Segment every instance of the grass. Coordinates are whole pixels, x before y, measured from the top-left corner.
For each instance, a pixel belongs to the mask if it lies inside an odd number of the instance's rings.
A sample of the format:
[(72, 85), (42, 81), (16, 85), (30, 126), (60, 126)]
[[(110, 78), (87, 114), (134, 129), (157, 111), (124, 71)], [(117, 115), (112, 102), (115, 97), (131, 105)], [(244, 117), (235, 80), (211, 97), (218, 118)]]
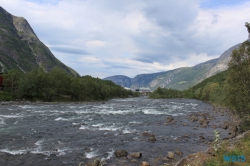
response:
[[(216, 156), (210, 157), (207, 160), (205, 165), (208, 166), (249, 166), (250, 164), (250, 132), (247, 132), (244, 137), (237, 141), (233, 143), (231, 143), (228, 141), (224, 141), (221, 145), (216, 154)], [(235, 162), (229, 161), (231, 162), (224, 161), (224, 156), (243, 156), (245, 157), (245, 161), (243, 162)], [(241, 158), (240, 159), (241, 161)]]

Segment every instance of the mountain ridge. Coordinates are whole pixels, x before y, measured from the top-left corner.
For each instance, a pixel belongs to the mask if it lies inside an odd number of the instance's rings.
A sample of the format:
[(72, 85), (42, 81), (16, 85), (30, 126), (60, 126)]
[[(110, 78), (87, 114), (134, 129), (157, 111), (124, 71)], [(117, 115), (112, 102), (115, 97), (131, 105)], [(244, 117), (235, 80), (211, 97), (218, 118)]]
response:
[[(191, 67), (183, 67), (167, 71), (159, 72), (158, 71), (159, 74), (155, 77), (150, 77), (153, 75), (158, 74), (156, 73), (143, 74), (144, 78), (143, 78), (139, 76), (142, 74), (137, 75), (133, 78), (130, 78), (131, 84), (128, 88), (134, 88), (132, 89), (143, 87), (148, 87), (152, 90), (154, 90), (158, 88), (158, 87), (165, 88), (170, 88), (180, 90), (184, 90), (195, 85), (209, 77), (210, 77), (218, 73), (227, 69), (228, 68), (227, 63), (229, 62), (232, 51), (237, 48), (242, 44), (240, 43), (231, 47), (225, 51), (220, 55), (220, 57), (203, 62), (198, 64)], [(106, 80), (110, 80), (119, 85), (123, 86), (123, 81), (121, 78), (118, 82), (115, 76), (110, 76), (103, 79)], [(141, 78), (139, 80), (138, 77), (139, 77)], [(126, 77), (128, 76), (123, 76)]]
[(9, 13), (4, 9), (0, 5), (0, 71), (5, 72), (11, 69), (15, 69), (24, 72), (32, 71), (31, 70), (36, 67), (42, 67), (47, 73), (53, 68), (57, 66), (63, 69), (68, 73), (75, 76), (79, 75), (78, 73), (69, 67), (64, 64), (55, 57), (49, 49), (49, 48), (42, 43), (36, 35), (34, 31), (25, 18), (15, 16)]

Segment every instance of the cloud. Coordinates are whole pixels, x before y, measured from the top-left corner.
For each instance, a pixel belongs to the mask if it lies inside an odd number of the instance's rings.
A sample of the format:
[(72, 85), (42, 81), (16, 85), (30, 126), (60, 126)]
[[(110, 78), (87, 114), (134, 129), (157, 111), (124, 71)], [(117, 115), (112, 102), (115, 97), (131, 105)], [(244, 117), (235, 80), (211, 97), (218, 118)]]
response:
[(224, 3), (213, 0), (197, 0), (183, 1), (167, 0), (169, 1), (133, 0), (122, 1), (112, 0), (100, 0), (96, 1), (88, 0), (14, 0), (8, 1), (4, 0), (0, 0), (2, 7), (12, 14), (26, 18), (37, 35), (43, 43), (49, 47), (57, 58), (67, 65), (73, 68), (82, 75), (89, 75), (101, 77), (122, 74), (133, 77), (137, 74), (164, 71), (186, 66), (192, 66), (210, 59), (216, 58), (228, 48), (247, 39), (248, 34), (244, 25), (246, 21), (249, 21), (250, 9), (250, 2), (246, 1), (239, 3), (228, 1), (228, 3)]

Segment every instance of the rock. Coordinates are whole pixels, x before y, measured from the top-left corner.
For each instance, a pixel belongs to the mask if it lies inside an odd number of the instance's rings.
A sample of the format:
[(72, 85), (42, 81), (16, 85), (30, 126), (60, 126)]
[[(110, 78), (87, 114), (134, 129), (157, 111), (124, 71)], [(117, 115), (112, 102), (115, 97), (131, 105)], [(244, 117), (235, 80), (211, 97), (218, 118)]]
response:
[(189, 138), (189, 135), (184, 135), (184, 137)]
[(134, 158), (141, 158), (142, 157), (142, 153), (138, 152), (134, 153), (133, 152), (130, 156)]
[(211, 155), (212, 156), (216, 156), (216, 150), (215, 152), (214, 148), (210, 147), (212, 148), (210, 148), (207, 150), (207, 154)]
[(189, 119), (191, 121), (198, 121), (198, 117), (196, 115), (192, 115)]
[(200, 134), (199, 139), (205, 139), (205, 138), (202, 134), (201, 136)]
[(153, 137), (149, 137), (148, 140), (149, 141), (156, 141), (156, 139), (154, 135)]
[(175, 154), (180, 155), (178, 156), (182, 156), (183, 155), (183, 151), (182, 153), (178, 148), (175, 152)]
[(166, 123), (169, 123), (174, 120), (173, 116), (169, 116), (166, 121)]
[(170, 161), (170, 159), (166, 157), (162, 158), (162, 160), (166, 162)]
[(226, 130), (227, 129), (228, 129), (229, 124), (227, 123), (225, 123), (220, 126), (221, 128)]
[(150, 166), (150, 164), (148, 162), (144, 161), (143, 160), (140, 164), (140, 166)]
[(88, 162), (86, 166), (99, 166), (100, 162), (100, 160), (98, 159), (94, 159), (89, 161)]
[(174, 153), (170, 151), (169, 153), (168, 151), (167, 158), (172, 159), (174, 159)]
[(201, 122), (203, 122), (208, 119), (204, 116), (202, 116), (199, 120)]
[(181, 125), (186, 126), (187, 126), (187, 123), (184, 123)]
[(132, 160), (129, 161), (135, 163), (138, 161), (136, 159), (132, 159)]
[(149, 132), (144, 132), (142, 133), (144, 137), (145, 136), (155, 137), (155, 135)]
[(206, 128), (208, 126), (207, 123), (203, 123), (201, 126), (201, 127)]
[(126, 157), (128, 154), (129, 153), (125, 150), (117, 150), (113, 153), (118, 157)]

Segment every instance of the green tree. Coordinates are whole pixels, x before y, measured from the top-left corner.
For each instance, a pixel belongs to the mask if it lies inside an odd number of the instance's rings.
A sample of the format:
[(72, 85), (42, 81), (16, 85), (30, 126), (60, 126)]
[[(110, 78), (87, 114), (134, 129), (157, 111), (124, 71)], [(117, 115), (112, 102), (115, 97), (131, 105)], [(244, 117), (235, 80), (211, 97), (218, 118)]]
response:
[(249, 41), (246, 41), (242, 43), (242, 45), (236, 50), (234, 50), (231, 56), (231, 59), (228, 65), (229, 65), (229, 71), (227, 80), (226, 93), (227, 91), (228, 104), (235, 109), (238, 113), (242, 114), (245, 113), (249, 113), (250, 107), (250, 45)]

